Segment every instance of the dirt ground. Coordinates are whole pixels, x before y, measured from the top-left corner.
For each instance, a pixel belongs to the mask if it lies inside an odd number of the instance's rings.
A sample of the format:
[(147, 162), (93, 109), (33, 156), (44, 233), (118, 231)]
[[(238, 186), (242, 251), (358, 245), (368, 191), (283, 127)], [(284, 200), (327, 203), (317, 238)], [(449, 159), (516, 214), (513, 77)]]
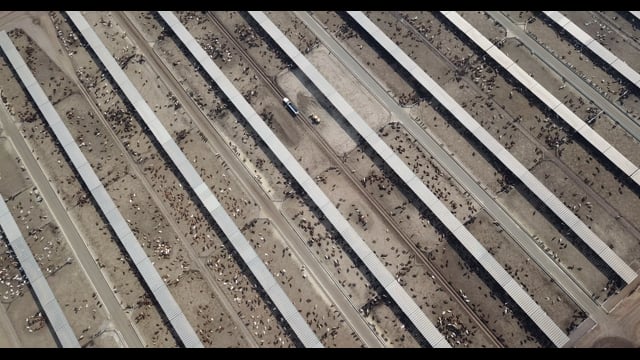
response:
[[(176, 15), (343, 215), (453, 347), (519, 347), (547, 347), (552, 346), (504, 292), (486, 274), (436, 218), (360, 138), (345, 120), (255, 25), (247, 14), (231, 11), (206, 13), (183, 11)], [(327, 275), (385, 347), (428, 347), (310, 199), (223, 94), (177, 43), (158, 15), (144, 11), (82, 13), (93, 28), (326, 348), (363, 347), (363, 341), (316, 279)], [(80, 35), (61, 12), (0, 13), (0, 22), (31, 69), (205, 347), (297, 347), (297, 338), (191, 190), (91, 51), (79, 41)], [(550, 211), (506, 175), (506, 170), (449, 115), (381, 54), (346, 15), (327, 10), (311, 13), (367, 69), (422, 128), (451, 154), (525, 230), (537, 236), (537, 242), (581, 283), (599, 304), (612, 306), (611, 322), (589, 328), (586, 315), (515, 242), (465, 189), (413, 138), (291, 11), (266, 13), (335, 88), (566, 334), (584, 332), (572, 347), (624, 347), (639, 344), (635, 305), (638, 293), (623, 289), (574, 245), (581, 240), (558, 225)], [(626, 262), (638, 270), (640, 202), (637, 189), (628, 185), (591, 149), (573, 136), (566, 125), (521, 93), (513, 83), (456, 34), (441, 16), (428, 12), (366, 12), (370, 19), (392, 39)], [(144, 347), (178, 347), (180, 342), (97, 207), (3, 56), (0, 73), (3, 103), (79, 233), (119, 302), (113, 306), (129, 320)], [(3, 130), (0, 166), (0, 190), (38, 260), (82, 347), (123, 347), (123, 339), (88, 275), (28, 173)], [(56, 347), (55, 336), (38, 312), (39, 308), (10, 250), (0, 257), (3, 300), (0, 314), (0, 347)], [(490, 40), (504, 40), (501, 48), (583, 119), (594, 111), (579, 105), (588, 101), (530, 56), (527, 50), (483, 12), (460, 13)], [(598, 68), (539, 18), (525, 29), (598, 85), (608, 95), (629, 92), (619, 103), (636, 118), (637, 92), (618, 83), (616, 77)], [(637, 142), (601, 113), (593, 128), (634, 163), (640, 162)], [(282, 93), (294, 101), (304, 117), (319, 115), (319, 125), (292, 117), (282, 105)], [(305, 249), (325, 275), (313, 274), (298, 249)], [(540, 15), (528, 12), (506, 12), (516, 22)], [(617, 18), (621, 38), (638, 31)], [(298, 236), (290, 239), (279, 224), (289, 226)], [(594, 21), (587, 14), (575, 15), (576, 22)], [(219, 24), (240, 40), (233, 42)], [(258, 70), (244, 52), (257, 59)]]

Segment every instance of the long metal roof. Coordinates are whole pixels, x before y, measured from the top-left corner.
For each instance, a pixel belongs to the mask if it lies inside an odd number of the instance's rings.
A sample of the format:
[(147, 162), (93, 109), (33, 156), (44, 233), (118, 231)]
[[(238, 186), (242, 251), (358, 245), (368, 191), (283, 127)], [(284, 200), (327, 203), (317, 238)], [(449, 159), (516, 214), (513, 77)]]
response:
[(639, 21), (640, 19), (640, 11), (630, 11), (631, 14), (635, 16)]
[[(558, 99), (524, 71), (521, 67), (514, 62), (495, 45), (484, 51), (533, 93), (538, 98), (561, 118), (597, 150), (612, 162), (616, 166), (635, 181), (632, 176), (639, 168), (618, 151), (606, 151), (613, 147), (594, 130), (589, 126)], [(454, 11), (441, 12), (453, 24), (460, 29), (469, 29), (470, 24), (467, 21)], [(467, 31), (465, 34), (473, 41), (478, 44), (487, 39), (483, 35), (478, 32)]]
[[(561, 13), (557, 11), (543, 11), (544, 14), (568, 32), (585, 46), (589, 48), (594, 54), (598, 56), (604, 61), (615, 69), (629, 81), (640, 88), (640, 74), (630, 67), (627, 63), (620, 59), (615, 55), (569, 19)], [(637, 17), (637, 12), (632, 11), (631, 13)]]
[[(386, 155), (385, 161), (417, 196), (438, 218), (468, 251), (474, 256), (487, 272), (501, 285), (511, 277), (488, 252), (478, 251), (482, 246), (477, 240), (433, 193), (426, 187), (422, 181), (416, 181), (417, 177), (411, 170), (396, 154)], [(379, 137), (359, 115), (338, 93), (327, 81), (316, 81), (316, 79), (324, 79), (320, 73), (295, 48), (286, 54), (294, 60), (300, 69), (306, 69), (305, 74), (332, 103), (369, 144), (375, 144), (379, 148), (389, 147), (384, 143), (372, 140)], [(277, 35), (278, 33), (282, 34), (277, 28), (264, 14), (257, 12), (249, 12), (253, 17), (274, 40), (279, 43), (290, 41), (283, 35)], [(370, 33), (375, 38), (385, 38), (379, 29), (369, 22), (371, 26), (367, 28), (374, 32), (378, 31), (378, 34)], [(411, 60), (406, 56), (404, 65), (409, 67), (408, 71), (415, 73), (416, 64), (411, 65), (407, 60)], [(389, 46), (396, 46), (389, 40), (382, 40)], [(397, 48), (395, 53), (402, 57)], [(519, 298), (513, 298), (518, 304)], [(550, 331), (557, 332), (556, 328)], [(285, 47), (281, 46), (285, 52)], [(372, 133), (376, 135), (367, 135)]]
[[(56, 337), (61, 345), (66, 348), (79, 348), (80, 345), (60, 306), (34, 257), (18, 227), (4, 200), (0, 194), (0, 225), (9, 244), (16, 256), (38, 301), (45, 313), (47, 320), (51, 326)], [(0, 33), (0, 44), (4, 50), (6, 45), (9, 40), (4, 31)]]
[[(285, 296), (280, 286), (234, 223), (208, 187), (202, 186), (204, 182), (151, 109), (84, 18), (80, 12), (68, 11), (68, 15), (123, 92), (179, 171), (230, 241), (240, 255), (270, 298), (274, 303), (304, 345), (308, 347), (322, 347), (321, 343), (289, 298)], [(189, 344), (201, 344), (194, 332), (185, 333), (186, 329), (177, 328), (185, 346)], [(187, 325), (186, 321), (171, 324), (175, 327)], [(175, 319), (182, 319), (176, 315)]]
[[(31, 85), (27, 87), (28, 91), (53, 131), (56, 138), (63, 148), (85, 185), (89, 190), (100, 210), (107, 219), (109, 224), (132, 259), (139, 259), (135, 263), (136, 267), (174, 328), (185, 344), (190, 344), (196, 347), (203, 347), (194, 330), (186, 322), (173, 323), (166, 310), (175, 311), (179, 306), (168, 290), (165, 284), (147, 256), (119, 211), (108, 194), (106, 190), (84, 156), (64, 123), (49, 101), (47, 97), (41, 97), (44, 93), (37, 82), (30, 81)], [(19, 75), (28, 72), (27, 81), (33, 77), (26, 64), (17, 52), (5, 51), (13, 67), (22, 69)], [(14, 47), (6, 33), (2, 31), (1, 36), (3, 49), (10, 47)]]
[[(487, 145), (494, 154), (510, 168), (519, 174), (527, 170), (514, 158), (489, 134), (433, 80), (374, 24), (362, 12), (348, 11), (349, 15), (378, 42), (386, 45), (385, 49), (400, 63), (419, 81), (424, 88), (431, 92), (434, 97), (463, 123), (483, 144)], [(513, 282), (514, 286), (518, 286), (511, 277), (461, 223), (448, 210), (445, 205), (439, 201), (430, 208), (436, 213), (440, 212), (441, 220), (491, 276), (506, 290), (503, 285)], [(557, 347), (562, 347), (569, 339), (550, 318), (547, 322), (535, 322)], [(519, 292), (507, 291), (514, 301), (531, 317), (531, 313), (526, 308), (531, 300), (526, 291)], [(540, 314), (544, 317), (549, 317), (540, 307), (536, 305)], [(425, 186), (421, 181), (418, 185)], [(470, 24), (466, 29), (471, 29)], [(439, 211), (434, 209), (445, 209)]]
[[(502, 151), (497, 157), (535, 194), (599, 256), (625, 281), (629, 284), (638, 275), (621, 259), (594, 233), (581, 221), (554, 195), (540, 182), (507, 151)], [(634, 174), (638, 172), (638, 168), (578, 117), (535, 80), (529, 76), (516, 64), (509, 60), (511, 64), (500, 63), (504, 67), (508, 65), (507, 71), (524, 84), (526, 80), (531, 91), (550, 107), (581, 135), (632, 179), (638, 183)], [(441, 12), (450, 22), (460, 29), (469, 27), (468, 22), (454, 11)], [(466, 34), (475, 42), (483, 36), (479, 33), (466, 32)], [(483, 143), (492, 142), (503, 149), (501, 144), (488, 135)], [(476, 133), (487, 132), (482, 128), (476, 128)], [(492, 54), (502, 52), (494, 46)], [(468, 113), (464, 112), (465, 116), (475, 121)], [(516, 166), (524, 170), (514, 171)], [(459, 107), (456, 103), (451, 106)], [(494, 58), (497, 62), (500, 58)]]
[[(382, 284), (391, 284), (386, 287), (389, 294), (403, 310), (406, 310), (405, 304), (415, 303), (367, 245), (341, 214), (315, 182), (276, 136), (217, 66), (209, 56), (201, 56), (198, 61), (229, 99), (233, 102), (236, 107), (288, 171), (314, 202), (374, 276)], [(449, 347), (451, 346), (424, 314), (422, 311), (407, 315), (414, 324), (433, 347)], [(172, 12), (160, 11), (159, 14), (172, 29), (176, 35), (196, 58), (196, 54), (200, 53), (200, 46)], [(395, 282), (398, 287), (392, 287)]]

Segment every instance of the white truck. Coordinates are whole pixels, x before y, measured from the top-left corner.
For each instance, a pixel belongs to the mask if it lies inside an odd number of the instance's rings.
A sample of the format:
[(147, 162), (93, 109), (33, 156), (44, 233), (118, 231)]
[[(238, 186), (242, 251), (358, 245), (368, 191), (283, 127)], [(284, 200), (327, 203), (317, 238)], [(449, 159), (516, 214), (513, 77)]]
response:
[(299, 111), (295, 105), (286, 97), (283, 98), (283, 103), (286, 105), (290, 112), (294, 115), (298, 115), (299, 113)]

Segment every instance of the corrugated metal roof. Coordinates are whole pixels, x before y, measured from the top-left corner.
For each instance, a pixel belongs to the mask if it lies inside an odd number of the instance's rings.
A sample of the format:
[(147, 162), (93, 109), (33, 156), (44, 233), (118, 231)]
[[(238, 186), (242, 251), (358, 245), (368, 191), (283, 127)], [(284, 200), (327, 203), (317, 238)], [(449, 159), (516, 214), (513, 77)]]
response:
[[(28, 256), (24, 256), (20, 261), (20, 265), (28, 278), (30, 283), (32, 284), (42, 278), (43, 279), (44, 277), (40, 268), (37, 262), (31, 253), (26, 255)], [(23, 239), (22, 239), (16, 241), (21, 242), (27, 243)], [(49, 301), (46, 299), (45, 299), (39, 301), (44, 302)], [(39, 294), (37, 298), (42, 298)]]
[[(556, 112), (563, 120), (578, 132), (586, 126), (584, 122), (542, 86), (517, 65), (514, 64), (506, 69), (544, 103)], [(600, 151), (604, 153), (610, 145), (594, 131), (588, 132), (589, 131), (581, 132), (585, 139)], [(608, 157), (611, 161), (624, 171), (631, 169), (636, 169), (638, 168), (620, 154), (620, 156)], [(449, 14), (448, 17), (454, 24), (460, 28), (468, 26), (465, 20), (460, 17)], [(569, 22), (564, 16), (557, 12), (544, 12), (557, 21)], [(605, 48), (597, 47), (599, 45), (591, 44), (593, 48), (598, 54), (603, 53), (609, 53)], [(496, 60), (496, 54), (502, 53), (498, 48), (488, 53)], [(588, 36), (581, 30), (574, 26), (568, 26), (569, 30), (576, 32), (580, 32)], [(485, 37), (478, 33), (471, 38), (476, 42)], [(608, 62), (612, 62), (613, 58), (609, 56), (603, 59)], [(637, 79), (640, 79), (639, 74)], [(615, 62), (612, 66), (615, 66)], [(588, 42), (583, 43), (588, 44)]]
[(351, 246), (351, 239), (345, 238), (343, 234), (346, 228), (351, 227), (347, 220), (343, 217), (337, 208), (331, 203), (326, 205), (321, 209), (327, 218), (332, 224), (333, 226), (349, 244)]
[[(592, 44), (594, 40), (593, 38), (573, 23), (572, 22), (568, 22), (567, 24), (563, 26), (564, 30), (568, 31), (571, 34), (583, 44), (588, 47), (588, 45)], [(608, 63), (611, 61), (607, 61)]]
[(565, 224), (571, 228), (576, 226), (579, 220), (572, 211), (572, 210), (562, 203), (555, 202), (553, 198), (548, 200), (548, 205), (551, 209)]
[[(536, 312), (541, 311), (540, 307), (522, 288), (515, 280), (511, 279), (511, 281), (509, 281), (503, 285), (503, 289), (526, 314), (533, 320), (532, 315)], [(544, 328), (540, 327), (544, 332)]]
[(245, 100), (241, 93), (234, 88), (232, 90), (225, 92), (230, 102), (235, 103), (241, 100)]
[(471, 133), (476, 137), (478, 141), (486, 147), (491, 153), (495, 154), (503, 149), (503, 148), (487, 131), (480, 127)]
[(563, 15), (555, 11), (546, 11), (545, 14), (572, 35), (576, 39), (596, 55), (600, 57), (605, 62), (610, 65), (624, 77), (631, 82), (635, 84), (640, 80), (640, 75), (623, 61), (578, 26)]
[(341, 234), (343, 238), (349, 244), (352, 249), (357, 255), (358, 257), (362, 259), (362, 257), (367, 255), (368, 253), (372, 251), (366, 244), (358, 234), (354, 228), (349, 225), (342, 230)]
[[(4, 199), (0, 195), (0, 211), (3, 215), (0, 218), (0, 225), (21, 267), (25, 274), (31, 288), (35, 294), (37, 299), (45, 313), (61, 345), (65, 347), (81, 347), (71, 329), (64, 314), (60, 308), (50, 287), (21, 233)], [(3, 49), (6, 44), (2, 44)]]
[(275, 301), (271, 295), (270, 289), (275, 285), (277, 285), (277, 282), (269, 269), (265, 265), (259, 257), (255, 257), (246, 262), (247, 266), (251, 269), (255, 277), (260, 284), (263, 289), (268, 293), (271, 299)]
[(226, 76), (220, 71), (217, 68), (213, 62), (210, 62), (206, 61), (202, 63), (201, 62), (202, 69), (210, 75), (215, 83), (219, 83), (222, 79), (226, 79)]
[(522, 178), (525, 174), (530, 173), (527, 168), (522, 165), (508, 150), (502, 148), (501, 150), (495, 153), (496, 157), (507, 166), (510, 171), (518, 178)]
[(147, 255), (143, 248), (139, 244), (134, 234), (131, 232), (120, 239), (121, 242), (126, 249), (130, 259), (136, 265), (145, 259)]
[[(511, 169), (516, 175), (525, 180), (530, 180), (534, 183), (531, 188), (536, 194), (540, 194), (543, 198), (551, 195), (542, 184), (507, 151), (500, 144), (481, 128), (477, 128), (474, 133), (482, 143), (489, 147), (496, 157)], [(504, 284), (506, 280), (512, 280), (511, 278), (488, 253), (480, 256), (486, 260), (480, 262), (500, 283)], [(510, 72), (512, 69), (521, 79), (526, 84), (532, 85), (536, 83), (532, 78), (518, 67), (514, 65), (509, 68)], [(429, 85), (422, 81), (422, 85), (430, 91), (443, 105), (457, 107), (458, 105), (447, 97), (440, 98), (436, 96), (437, 92), (430, 88)], [(367, 20), (359, 21), (354, 17), (364, 29), (368, 30), (376, 27)], [(410, 74), (420, 74), (422, 70), (413, 66)], [(397, 61), (405, 66), (408, 71), (409, 67), (404, 60), (398, 58)], [(388, 51), (392, 55), (397, 48), (394, 43)], [(415, 76), (419, 81), (426, 78), (426, 76)], [(460, 21), (451, 21), (460, 27)], [(438, 88), (437, 83), (433, 88)], [(542, 188), (547, 191), (539, 191)], [(450, 225), (455, 224), (452, 220)], [(477, 37), (482, 35), (478, 33)], [(525, 184), (529, 185), (526, 181)]]
[(396, 302), (399, 306), (412, 321), (416, 327), (429, 343), (432, 347), (440, 347), (447, 348), (452, 347), (446, 341), (443, 336), (431, 322), (421, 309), (413, 301), (396, 280), (385, 289)]
[(265, 21), (269, 22), (268, 21), (267, 15), (260, 11), (249, 11), (250, 14), (258, 24), (262, 26)]
[(483, 254), (479, 254), (479, 258), (477, 260), (481, 263), (483, 267), (494, 279), (502, 287), (510, 281), (514, 281), (513, 279), (495, 259), (489, 252)]
[[(473, 133), (476, 129), (481, 128), (480, 124), (475, 121), (468, 113), (466, 110), (459, 106), (450, 106), (446, 109), (465, 126), (469, 131)], [(453, 99), (448, 98), (451, 100)]]
[(37, 81), (26, 64), (26, 63), (23, 62), (17, 66), (14, 66), (14, 69), (18, 75), (18, 76), (22, 81), (24, 87), (28, 89), (31, 85), (36, 84), (37, 84)]
[(406, 183), (407, 185), (426, 206), (430, 209), (434, 206), (439, 202), (438, 198), (430, 191), (419, 177), (416, 176)]
[[(459, 27), (458, 28), (461, 32), (466, 34), (470, 30), (474, 29), (472, 25), (465, 21), (461, 22)], [(461, 18), (463, 17), (455, 11), (444, 11), (440, 13), (444, 14), (443, 15), (451, 20), (452, 17), (454, 19)]]
[(248, 263), (258, 256), (256, 252), (240, 231), (238, 231), (233, 235), (227, 238), (232, 244), (239, 255), (246, 263)]
[(394, 154), (393, 150), (375, 133), (371, 133), (365, 140), (376, 152), (382, 159), (386, 161), (392, 154)]
[(239, 230), (233, 221), (228, 215), (225, 210), (223, 206), (219, 206), (210, 212), (217, 224), (227, 237), (233, 236), (236, 232), (239, 232)]
[[(618, 70), (616, 65), (614, 63), (618, 61), (622, 63), (622, 61), (618, 59), (615, 55), (606, 48), (596, 41), (591, 37), (587, 35), (589, 40), (583, 42), (583, 45), (593, 52), (598, 56), (606, 63), (610, 65)], [(571, 28), (577, 28), (576, 24), (571, 24)], [(583, 30), (578, 30), (582, 33), (586, 34)], [(575, 36), (575, 34), (570, 31), (569, 32)], [(569, 29), (568, 25), (565, 29)]]
[(33, 84), (27, 87), (27, 91), (28, 91), (34, 103), (39, 106), (40, 105), (44, 103), (49, 102), (49, 100), (47, 96), (41, 88), (39, 84), (37, 83), (33, 83)]
[[(414, 64), (409, 56), (404, 53), (399, 47), (394, 47), (393, 54), (397, 58), (399, 63), (404, 64), (411, 66), (413, 64)], [(387, 43), (391, 45), (395, 45), (395, 42), (385, 37), (382, 41), (383, 43)], [(411, 67), (408, 67), (409, 71), (411, 71)]]
[[(15, 59), (21, 58), (17, 50), (13, 44), (6, 31), (0, 31), (0, 45), (9, 60), (13, 63), (15, 62)], [(15, 68), (17, 64), (14, 64), (13, 67)]]
[(181, 172), (183, 177), (184, 177), (188, 184), (191, 188), (195, 188), (204, 183), (202, 179), (198, 173), (193, 166), (185, 166), (182, 170)]
[(181, 170), (185, 164), (189, 163), (179, 146), (172, 140), (168, 140), (163, 144), (163, 148), (174, 164), (173, 164), (177, 169)]
[(282, 287), (275, 281), (270, 289), (270, 296), (272, 300), (276, 305), (280, 312), (287, 320), (292, 327), (294, 323), (298, 327), (308, 327), (305, 321), (300, 317), (296, 308), (290, 302), (288, 298), (282, 289)]
[(544, 202), (547, 207), (550, 207), (549, 203), (549, 199), (555, 198), (555, 195), (542, 184), (532, 173), (528, 171), (520, 176), (519, 177), (520, 181), (526, 185), (540, 200)]
[(215, 196), (213, 196), (209, 189), (209, 195), (203, 198), (205, 199), (201, 201), (205, 207), (210, 213), (217, 209), (217, 208), (221, 207), (221, 205)]
[[(55, 330), (63, 329), (68, 323), (66, 318), (61, 310), (57, 301), (53, 300), (53, 301), (40, 305), (45, 309), (47, 320)], [(51, 291), (48, 285), (46, 290)]]
[(483, 36), (479, 36), (477, 35), (481, 35), (476, 29), (472, 27), (472, 28), (464, 33), (471, 37), (478, 37), (476, 43), (482, 50), (486, 52), (490, 48), (494, 47), (494, 44)]
[(488, 253), (486, 249), (482, 246), (464, 226), (461, 226), (452, 233), (464, 246), (467, 250), (476, 260)]
[[(248, 102), (244, 101), (237, 101), (238, 105), (236, 107), (237, 109), (240, 113), (242, 115), (249, 120), (247, 115), (254, 114), (255, 114), (255, 112), (252, 107)], [(241, 93), (238, 92), (238, 94), (243, 100), (244, 98)]]
[(434, 214), (449, 230), (453, 232), (457, 230), (457, 229), (463, 225), (460, 222), (455, 216), (451, 214), (447, 207), (440, 202), (434, 204), (431, 208), (431, 210)]
[(373, 251), (372, 251), (367, 255), (362, 258), (363, 262), (367, 267), (375, 276), (377, 280), (383, 288), (386, 288), (391, 282), (396, 281), (394, 277), (379, 259)]
[(104, 214), (111, 211), (116, 208), (116, 205), (108, 194), (105, 188), (101, 185), (91, 191), (91, 194), (103, 213)]
[(154, 298), (160, 298), (164, 299), (163, 310), (167, 319), (171, 321), (177, 316), (182, 313), (182, 312), (179, 306), (175, 301), (170, 292), (167, 286), (159, 286), (154, 292)]
[(122, 216), (117, 208), (115, 208), (110, 211), (104, 214), (113, 230), (120, 239), (125, 235), (132, 231), (127, 224), (126, 219)]
[(637, 82), (640, 81), (640, 75), (624, 61), (620, 58), (616, 58), (616, 60), (610, 64), (626, 78), (637, 86)]
[[(363, 137), (372, 142), (373, 138), (371, 134), (373, 131), (353, 110), (331, 86), (323, 87), (322, 84), (315, 83), (314, 80), (321, 77), (314, 68), (309, 68), (306, 74), (309, 79), (316, 84), (316, 86), (334, 105), (360, 134)], [(389, 165), (403, 181), (415, 186), (424, 185), (420, 183), (411, 183), (412, 178), (415, 178), (415, 174), (403, 163), (401, 159), (394, 154), (390, 155), (385, 154), (384, 157)], [(431, 209), (452, 232), (463, 225), (454, 217), (442, 203), (438, 202)], [(265, 30), (275, 39), (275, 34), (278, 30), (271, 26), (264, 26)], [(282, 44), (289, 41), (284, 38), (279, 44), (284, 47)], [(417, 306), (409, 297), (408, 299), (413, 305)], [(381, 142), (379, 147), (384, 147)], [(305, 63), (301, 59), (300, 63)], [(420, 190), (424, 193), (424, 188)], [(405, 59), (399, 59), (400, 62)]]
[[(156, 139), (159, 144), (161, 144), (164, 149), (166, 149), (166, 143), (174, 143), (170, 135), (159, 122), (148, 122), (146, 124), (149, 129)], [(141, 117), (142, 118), (151, 116), (155, 116), (152, 110), (147, 106), (142, 106), (137, 109)]]
[[(276, 300), (277, 299), (284, 299), (280, 302), (282, 308), (290, 309), (292, 311), (285, 316), (285, 317), (296, 334), (305, 347), (312, 348), (319, 348), (324, 347), (320, 341), (303, 318), (298, 315), (297, 309), (292, 306), (288, 301), (285, 294), (279, 285), (273, 289)], [(286, 299), (287, 304), (283, 303)]]
[(487, 50), (487, 54), (492, 58), (500, 65), (507, 69), (512, 65), (514, 64), (514, 61), (510, 58), (503, 52), (497, 47), (493, 46), (495, 47), (490, 48)]
[(554, 109), (562, 103), (561, 101), (554, 96), (539, 83), (536, 81), (529, 87), (529, 91), (537, 96), (545, 105), (551, 109)]
[[(204, 59), (209, 57), (209, 56), (206, 51), (205, 51), (199, 46), (191, 46), (188, 48), (192, 49), (191, 53), (194, 58), (199, 62), (200, 62)], [(198, 41), (194, 40), (193, 40), (195, 44)]]
[[(22, 68), (18, 73), (25, 86), (24, 79), (29, 85), (26, 90), (32, 94), (32, 98), (39, 108), (70, 160), (81, 163), (73, 165), (78, 169), (78, 165), (85, 165), (77, 171), (91, 181), (94, 179), (86, 174), (91, 169), (75, 143), (71, 135), (44, 93), (38, 84), (33, 81), (34, 77), (27, 68), (19, 54), (4, 32), (0, 36), (3, 40), (2, 45), (4, 53), (11, 54), (9, 60), (13, 66), (18, 66)], [(17, 250), (16, 254), (18, 258), (24, 265), (25, 274), (31, 278), (33, 289), (47, 315), (48, 320), (52, 325), (60, 342), (64, 346), (80, 347), (50, 288), (44, 279), (37, 263), (23, 238), (20, 234), (14, 243), (9, 243)], [(9, 219), (15, 226), (15, 221), (11, 218)], [(12, 227), (8, 226), (11, 235)]]
[(89, 24), (83, 16), (81, 12), (77, 11), (68, 11), (70, 12), (66, 12), (67, 16), (70, 18), (77, 29), (82, 32), (90, 28)]
[(116, 83), (119, 83), (126, 80), (126, 76), (124, 72), (112, 72), (114, 73), (110, 73), (111, 77), (113, 78)]
[[(63, 122), (57, 122), (50, 125), (58, 141), (63, 147), (70, 143), (75, 142), (72, 136), (68, 130)], [(49, 118), (51, 114), (44, 114), (45, 118)]]
[(208, 197), (213, 195), (211, 191), (206, 183), (202, 183), (196, 187), (193, 187), (193, 191), (199, 199), (200, 199), (204, 202)]
[(80, 167), (88, 163), (87, 159), (85, 158), (80, 149), (75, 143), (69, 143), (71, 144), (67, 144), (64, 148), (65, 152), (73, 164), (78, 164), (75, 166)]
[(80, 346), (73, 331), (68, 324), (60, 328), (57, 333), (58, 340), (61, 345), (65, 348), (75, 348)]
[[(136, 91), (134, 85), (129, 81), (123, 81), (119, 86), (123, 94), (128, 98), (130, 103), (140, 112), (141, 108), (146, 108), (152, 112), (153, 112), (144, 102), (144, 101), (140, 94)], [(128, 79), (124, 73), (119, 68), (117, 63), (110, 57), (104, 60), (103, 65), (108, 69), (115, 69), (111, 73), (119, 73), (125, 76), (120, 78)], [(111, 65), (107, 66), (107, 62), (111, 63)]]
[(626, 175), (630, 175), (637, 171), (638, 167), (636, 166), (623, 156), (618, 150), (612, 146), (603, 151), (603, 154), (618, 166)]
[[(248, 107), (248, 109), (244, 112), (241, 111), (241, 113), (254, 129), (255, 132), (259, 134), (265, 131), (268, 127), (264, 120), (254, 111), (250, 104), (245, 101), (243, 102), (238, 102), (243, 104), (242, 107)], [(271, 139), (271, 137), (276, 136), (272, 133), (264, 134), (266, 138)], [(268, 141), (262, 140), (266, 143)]]
[[(20, 250), (21, 254), (18, 260), (23, 271), (29, 281), (29, 284), (34, 288), (50, 287), (46, 280), (38, 263), (29, 249), (29, 247), (22, 237), (10, 245), (13, 249), (19, 247), (23, 250)], [(53, 299), (53, 293), (37, 292), (39, 303), (47, 303)]]
[(0, 216), (0, 224), (2, 225), (2, 229), (7, 240), (11, 245), (14, 241), (22, 236), (21, 233), (10, 212), (6, 212), (4, 215)]
[(585, 125), (580, 128), (581, 129), (577, 132), (585, 138), (590, 140), (588, 141), (593, 145), (601, 152), (605, 152), (605, 151), (612, 146), (603, 138), (589, 126)]
[[(151, 292), (155, 292), (160, 286), (166, 286), (164, 282), (153, 265), (150, 259), (148, 257), (136, 264), (139, 271), (143, 276), (146, 282), (147, 286)], [(165, 303), (159, 299), (157, 299), (164, 309)]]
[(422, 311), (406, 292), (398, 282), (395, 280), (385, 287), (385, 289), (395, 301), (402, 311), (409, 316), (413, 316), (417, 312), (423, 313)]
[(5, 199), (2, 199), (2, 195), (0, 194), (0, 203), (0, 224), (5, 223), (1, 219), (4, 215), (5, 216), (10, 213), (10, 211), (7, 206), (4, 200)]
[(549, 339), (553, 342), (556, 347), (561, 348), (567, 344), (570, 339), (553, 321), (543, 310), (534, 314), (533, 316), (535, 322), (540, 324), (543, 329), (545, 329), (545, 333)]
[(292, 43), (288, 42), (280, 42), (279, 44), (281, 48), (288, 56), (293, 58), (293, 57), (299, 53), (296, 47)]
[[(25, 261), (28, 257), (32, 256), (31, 252), (22, 235), (20, 233), (10, 244), (15, 255), (19, 262)], [(6, 229), (7, 226), (7, 224), (3, 224), (3, 229)], [(10, 221), (14, 223), (13, 218)]]
[[(295, 159), (289, 152), (285, 146), (278, 140), (270, 144), (269, 143), (269, 147), (276, 156), (283, 159), (282, 163), (288, 171), (297, 181), (301, 182), (302, 179), (308, 176), (308, 175), (304, 169)], [(285, 158), (285, 154), (289, 154)]]
[(182, 343), (185, 348), (202, 348), (204, 347), (200, 340), (183, 313), (180, 313), (174, 317), (171, 321), (171, 323), (177, 333), (180, 334), (180, 339)]
[(297, 64), (299, 69), (304, 73), (308, 72), (314, 66), (308, 61), (303, 61), (307, 59), (300, 59), (299, 63)]
[[(330, 211), (326, 211), (324, 215), (329, 214), (328, 218), (341, 233), (344, 239), (351, 244), (355, 252), (361, 256), (372, 252), (361, 239), (355, 231), (342, 217), (335, 219), (330, 219), (336, 212)], [(289, 170), (300, 184), (307, 192), (312, 191), (321, 191), (304, 170), (300, 168), (298, 163), (293, 161)], [(327, 98), (335, 97), (336, 107), (341, 111), (348, 116), (355, 113), (348, 103), (342, 99), (333, 88), (333, 92)], [(298, 62), (302, 69), (314, 69), (306, 65), (306, 59), (300, 55), (294, 45), (286, 49), (291, 53), (290, 56), (293, 60)], [(272, 37), (276, 40), (281, 39), (285, 42), (288, 41), (266, 17), (264, 17), (264, 23), (268, 23), (266, 31), (271, 32)], [(278, 141), (274, 141), (274, 144), (267, 144), (270, 148), (279, 158), (281, 153), (288, 154), (287, 149)], [(245, 101), (243, 98), (231, 95), (229, 96), (230, 89), (225, 89), (228, 84), (223, 82), (218, 84), (231, 100), (240, 102)], [(329, 85), (319, 74), (308, 75), (311, 80), (315, 82), (316, 86), (324, 84)], [(362, 123), (355, 125), (361, 127), (363, 131), (372, 131), (363, 120)], [(319, 193), (312, 196), (317, 200), (322, 198)], [(320, 205), (322, 209), (327, 209), (328, 203)], [(205, 60), (209, 62), (210, 58)], [(369, 134), (360, 134), (366, 136)], [(275, 136), (273, 139), (278, 140)], [(265, 130), (266, 133), (271, 132)]]
[[(602, 252), (606, 250), (610, 250), (607, 245), (602, 242), (587, 226), (582, 223), (579, 223), (574, 226), (574, 232), (579, 236), (584, 239), (585, 243), (598, 255), (602, 254)], [(615, 269), (614, 263), (608, 264)]]
[(543, 11), (546, 15), (556, 22), (561, 26), (565, 26), (569, 21), (569, 19), (564, 16), (564, 15), (557, 11)]
[(43, 104), (39, 107), (40, 111), (43, 115), (47, 121), (51, 128), (55, 124), (63, 122), (62, 121), (61, 119), (58, 115), (55, 109), (52, 104), (49, 102)]
[(392, 168), (397, 175), (403, 182), (408, 183), (412, 178), (417, 177), (410, 168), (404, 164), (404, 163), (395, 153), (386, 158), (386, 163)]
[(309, 190), (308, 195), (312, 200), (318, 207), (323, 207), (325, 204), (330, 203), (330, 199), (320, 190), (322, 189), (317, 188), (316, 191), (310, 191)]
[[(78, 174), (79, 174), (87, 189), (92, 192), (98, 187), (102, 187), (103, 186), (101, 182), (84, 156), (81, 158), (77, 156), (71, 157), (70, 155), (69, 157), (72, 161), (72, 164), (75, 168)], [(84, 159), (85, 161), (80, 164), (76, 164), (73, 160), (77, 160), (78, 159)], [(79, 152), (79, 148), (75, 147), (71, 143), (65, 148), (76, 148)], [(95, 200), (103, 200), (102, 198)]]
[(607, 248), (602, 250), (599, 254), (602, 259), (608, 264), (610, 264), (610, 267), (616, 271), (625, 282), (629, 284), (637, 278), (637, 273), (628, 266), (616, 255), (614, 251), (607, 247)]

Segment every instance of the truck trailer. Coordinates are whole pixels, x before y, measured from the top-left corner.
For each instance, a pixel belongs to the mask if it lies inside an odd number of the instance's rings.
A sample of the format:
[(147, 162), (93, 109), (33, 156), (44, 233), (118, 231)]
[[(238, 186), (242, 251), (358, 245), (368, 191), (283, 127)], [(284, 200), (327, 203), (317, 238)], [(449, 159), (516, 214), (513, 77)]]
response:
[(299, 111), (295, 105), (286, 97), (284, 97), (283, 100), (283, 102), (289, 110), (293, 115), (298, 115), (299, 113)]

